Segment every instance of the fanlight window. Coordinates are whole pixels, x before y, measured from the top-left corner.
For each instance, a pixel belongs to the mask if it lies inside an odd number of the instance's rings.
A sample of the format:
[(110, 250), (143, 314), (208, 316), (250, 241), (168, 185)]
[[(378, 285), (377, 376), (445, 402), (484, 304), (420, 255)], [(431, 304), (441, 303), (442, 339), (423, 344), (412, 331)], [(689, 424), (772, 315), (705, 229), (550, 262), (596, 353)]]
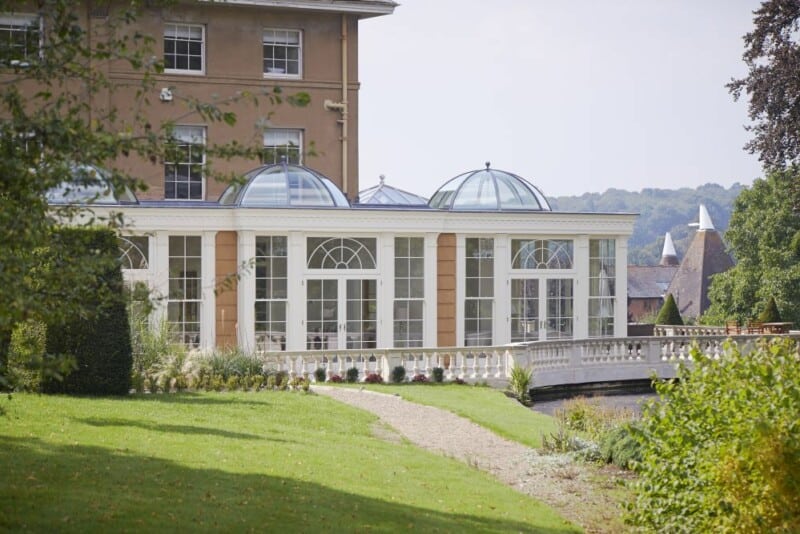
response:
[(148, 269), (149, 265), (149, 240), (148, 236), (129, 236), (120, 238), (119, 244), (121, 265), (122, 269), (130, 269), (135, 270)]
[(307, 265), (309, 269), (376, 269), (376, 238), (347, 238), (320, 237), (307, 239)]
[(573, 242), (569, 240), (512, 239), (511, 253), (513, 269), (573, 269)]

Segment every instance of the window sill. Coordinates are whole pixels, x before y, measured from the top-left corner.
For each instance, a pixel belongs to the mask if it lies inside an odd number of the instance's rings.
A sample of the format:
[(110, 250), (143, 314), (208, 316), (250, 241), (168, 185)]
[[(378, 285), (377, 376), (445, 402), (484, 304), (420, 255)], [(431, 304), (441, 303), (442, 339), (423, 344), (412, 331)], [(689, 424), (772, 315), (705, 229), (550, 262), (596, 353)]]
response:
[(206, 74), (204, 70), (199, 71), (191, 70), (185, 69), (187, 70), (177, 69), (164, 69), (162, 74), (177, 75), (200, 76), (205, 76)]

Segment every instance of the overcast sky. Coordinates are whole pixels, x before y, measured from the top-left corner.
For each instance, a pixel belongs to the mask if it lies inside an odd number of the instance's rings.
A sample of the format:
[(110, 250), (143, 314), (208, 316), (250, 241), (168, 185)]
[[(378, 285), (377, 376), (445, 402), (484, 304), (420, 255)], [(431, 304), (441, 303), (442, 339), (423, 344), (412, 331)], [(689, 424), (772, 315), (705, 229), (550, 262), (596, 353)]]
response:
[(403, 0), (392, 15), (361, 21), (359, 34), (360, 120), (360, 188), (377, 184), (379, 175), (386, 175), (387, 184), (429, 197), (445, 180), (491, 161), (492, 167), (513, 172), (536, 184), (547, 196), (575, 195), (615, 188), (627, 189), (692, 187), (713, 181), (727, 187), (736, 182), (748, 184), (762, 173), (756, 156), (745, 153), (747, 109), (745, 101), (734, 103), (725, 86), (731, 77), (744, 75), (742, 36), (749, 30), (758, 0)]

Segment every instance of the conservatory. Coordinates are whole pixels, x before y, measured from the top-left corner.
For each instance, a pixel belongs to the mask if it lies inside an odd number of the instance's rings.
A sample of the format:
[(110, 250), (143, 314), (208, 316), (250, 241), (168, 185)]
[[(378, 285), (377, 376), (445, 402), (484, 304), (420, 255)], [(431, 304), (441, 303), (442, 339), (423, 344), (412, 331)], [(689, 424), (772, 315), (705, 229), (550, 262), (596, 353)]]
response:
[(542, 192), (521, 177), (488, 166), (447, 180), (427, 203), (421, 197), (381, 185), (352, 206), (332, 181), (309, 168), (282, 163), (259, 167), (228, 188), (217, 202), (133, 201), (126, 196), (111, 202), (105, 193), (92, 210), (121, 212), (128, 223), (122, 243), (124, 273), (127, 280), (147, 283), (163, 303), (159, 310), (185, 345), (205, 349), (236, 345), (248, 351), (265, 351), (410, 347), (488, 346), (527, 341), (626, 335), (626, 248), (636, 215), (554, 212)]

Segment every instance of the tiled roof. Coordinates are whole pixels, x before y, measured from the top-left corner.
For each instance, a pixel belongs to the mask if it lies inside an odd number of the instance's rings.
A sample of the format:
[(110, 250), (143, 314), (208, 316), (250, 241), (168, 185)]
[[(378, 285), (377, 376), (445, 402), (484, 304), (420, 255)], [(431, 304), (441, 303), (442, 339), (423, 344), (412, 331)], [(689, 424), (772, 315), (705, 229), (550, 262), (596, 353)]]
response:
[(678, 268), (677, 266), (641, 266), (629, 265), (627, 269), (628, 275), (628, 297), (633, 298), (660, 298), (665, 294)]

